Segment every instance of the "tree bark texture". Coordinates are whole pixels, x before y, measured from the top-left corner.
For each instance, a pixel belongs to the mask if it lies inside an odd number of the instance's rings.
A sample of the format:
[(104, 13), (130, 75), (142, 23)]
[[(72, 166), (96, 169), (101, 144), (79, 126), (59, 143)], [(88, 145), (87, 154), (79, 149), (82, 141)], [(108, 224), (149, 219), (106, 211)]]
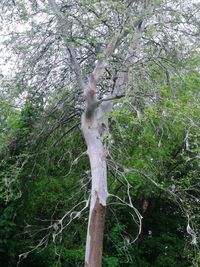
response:
[(107, 177), (106, 154), (106, 150), (104, 146), (105, 130), (105, 114), (102, 109), (101, 104), (100, 106), (94, 105), (94, 101), (91, 102), (91, 94), (88, 98), (87, 108), (85, 112), (82, 117), (82, 129), (83, 133), (87, 146), (87, 151), (90, 163), (92, 178), (91, 197), (87, 236), (86, 244), (85, 261), (85, 267), (102, 267), (102, 257), (103, 241), (105, 218), (106, 206), (106, 202), (108, 194), (107, 189)]

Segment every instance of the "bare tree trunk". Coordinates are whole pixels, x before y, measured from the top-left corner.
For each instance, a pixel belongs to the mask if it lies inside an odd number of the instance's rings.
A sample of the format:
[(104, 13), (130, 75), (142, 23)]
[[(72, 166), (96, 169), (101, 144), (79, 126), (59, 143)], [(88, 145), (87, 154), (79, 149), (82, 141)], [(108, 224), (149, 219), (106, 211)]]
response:
[(107, 178), (106, 155), (106, 150), (103, 143), (105, 138), (103, 133), (105, 130), (104, 118), (101, 107), (99, 107), (94, 110), (90, 120), (86, 118), (88, 117), (83, 114), (82, 121), (82, 130), (86, 141), (92, 176), (92, 180), (91, 197), (89, 218), (86, 244), (85, 261), (85, 267), (102, 267), (102, 258), (103, 240), (105, 219), (106, 205), (107, 195), (108, 197), (107, 188)]

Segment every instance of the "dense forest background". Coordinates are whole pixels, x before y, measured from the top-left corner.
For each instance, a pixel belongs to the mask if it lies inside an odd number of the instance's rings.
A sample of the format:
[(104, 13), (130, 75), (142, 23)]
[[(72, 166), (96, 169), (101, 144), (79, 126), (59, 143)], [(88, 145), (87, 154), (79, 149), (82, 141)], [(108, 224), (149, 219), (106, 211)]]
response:
[[(109, 198), (107, 204), (103, 256), (103, 267), (200, 267), (199, 237), (200, 232), (200, 162), (200, 123), (200, 80), (199, 49), (194, 49), (179, 59), (175, 49), (169, 48), (170, 52), (166, 66), (155, 60), (150, 60), (146, 63), (136, 64), (135, 70), (130, 70), (129, 75), (137, 76), (137, 89), (127, 96), (113, 100), (113, 109), (107, 116), (109, 127), (109, 135), (104, 141), (109, 149), (107, 159)], [(84, 208), (87, 203), (91, 188), (91, 175), (89, 162), (86, 152), (86, 145), (81, 131), (80, 118), (83, 110), (80, 102), (66, 81), (58, 85), (56, 91), (49, 94), (39, 89), (40, 81), (35, 79), (32, 86), (25, 79), (24, 70), (34, 67), (26, 61), (25, 68), (16, 72), (14, 77), (6, 77), (5, 72), (1, 75), (0, 102), (0, 266), (5, 267), (54, 267), (58, 266), (67, 267), (83, 266), (89, 210)], [(14, 42), (22, 35), (11, 36), (13, 41), (11, 45), (15, 52), (25, 55), (28, 50), (18, 46)], [(21, 19), (27, 22), (26, 11), (19, 5)], [(41, 47), (41, 58), (47, 51), (47, 59), (49, 56), (48, 48)], [(138, 210), (143, 218), (139, 226), (136, 215)], [(106, 85), (107, 76), (101, 84)], [(135, 209), (129, 205), (131, 199)], [(113, 60), (113, 66), (120, 63)], [(79, 49), (80, 44), (73, 42)], [(153, 35), (151, 28), (148, 34)], [(10, 41), (6, 40), (7, 47)]]

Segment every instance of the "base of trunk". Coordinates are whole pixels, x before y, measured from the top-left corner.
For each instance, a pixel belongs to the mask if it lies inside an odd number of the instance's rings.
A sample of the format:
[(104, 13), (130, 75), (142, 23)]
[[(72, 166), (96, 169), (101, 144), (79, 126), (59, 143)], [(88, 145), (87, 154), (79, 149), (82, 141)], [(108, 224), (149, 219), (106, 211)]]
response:
[(99, 204), (99, 200), (97, 197), (95, 205), (92, 212), (91, 217), (89, 228), (90, 242), (89, 260), (85, 263), (85, 267), (101, 267), (102, 265), (102, 257), (103, 241), (105, 218), (106, 208), (100, 202)]

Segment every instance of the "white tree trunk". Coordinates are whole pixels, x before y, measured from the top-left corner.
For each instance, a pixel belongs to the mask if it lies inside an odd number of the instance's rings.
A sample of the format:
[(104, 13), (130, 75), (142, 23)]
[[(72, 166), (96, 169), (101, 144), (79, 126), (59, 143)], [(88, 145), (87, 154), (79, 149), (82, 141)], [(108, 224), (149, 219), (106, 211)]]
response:
[(83, 133), (87, 146), (87, 150), (90, 162), (92, 178), (91, 197), (88, 227), (86, 244), (85, 261), (85, 267), (102, 267), (102, 255), (103, 241), (105, 218), (106, 206), (106, 202), (108, 194), (107, 189), (107, 177), (106, 154), (106, 150), (103, 143), (105, 136), (104, 134), (105, 128), (104, 120), (101, 107), (96, 108), (92, 117), (89, 121), (83, 113), (82, 120), (82, 129)]

